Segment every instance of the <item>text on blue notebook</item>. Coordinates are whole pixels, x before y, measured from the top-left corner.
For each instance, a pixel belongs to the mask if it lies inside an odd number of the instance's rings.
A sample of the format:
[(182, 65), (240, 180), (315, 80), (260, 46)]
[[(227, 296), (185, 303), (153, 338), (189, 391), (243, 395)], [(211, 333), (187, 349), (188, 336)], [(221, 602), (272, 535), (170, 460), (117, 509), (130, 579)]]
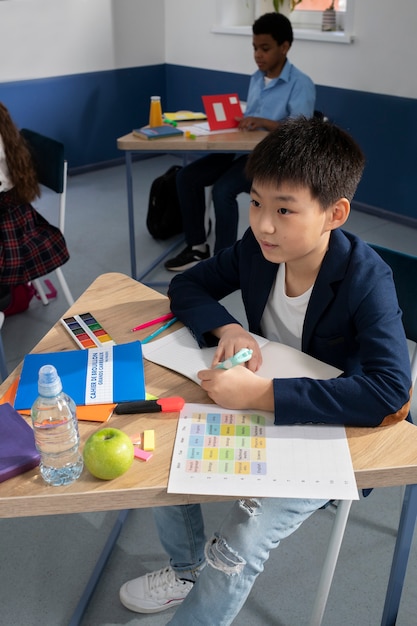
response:
[(142, 353), (140, 341), (135, 341), (130, 343), (114, 345), (108, 347), (41, 354), (29, 354), (25, 356), (21, 375), (14, 405), (16, 409), (29, 409), (38, 395), (37, 386), (38, 371), (42, 365), (50, 364), (55, 366), (62, 381), (63, 391), (73, 398), (74, 402), (79, 405), (85, 405), (126, 402), (145, 399), (145, 389)]

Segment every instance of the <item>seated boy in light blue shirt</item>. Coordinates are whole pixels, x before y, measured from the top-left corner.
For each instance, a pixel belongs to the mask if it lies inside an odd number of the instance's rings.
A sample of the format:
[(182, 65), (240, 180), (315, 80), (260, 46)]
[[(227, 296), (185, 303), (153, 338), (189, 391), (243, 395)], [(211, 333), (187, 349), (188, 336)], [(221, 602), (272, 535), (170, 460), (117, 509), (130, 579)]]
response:
[[(171, 271), (183, 271), (211, 255), (206, 239), (205, 216), (205, 187), (212, 186), (212, 196), (216, 221), (214, 253), (233, 244), (237, 240), (238, 220), (238, 210), (237, 195), (243, 192), (249, 193), (250, 182), (245, 174), (247, 155), (237, 155), (233, 153), (215, 153), (197, 160), (180, 170), (177, 176), (177, 186), (187, 247), (175, 257), (166, 261), (165, 268)], [(273, 130), (285, 119), (301, 116), (310, 117), (314, 114), (315, 96), (315, 87), (310, 78), (295, 67), (286, 57), (292, 44), (293, 36), (291, 23), (284, 15), (277, 13), (267, 13), (256, 20), (253, 25), (253, 39), (254, 59), (259, 68), (251, 77), (244, 116), (239, 122), (239, 128), (243, 131), (252, 131), (258, 129)]]

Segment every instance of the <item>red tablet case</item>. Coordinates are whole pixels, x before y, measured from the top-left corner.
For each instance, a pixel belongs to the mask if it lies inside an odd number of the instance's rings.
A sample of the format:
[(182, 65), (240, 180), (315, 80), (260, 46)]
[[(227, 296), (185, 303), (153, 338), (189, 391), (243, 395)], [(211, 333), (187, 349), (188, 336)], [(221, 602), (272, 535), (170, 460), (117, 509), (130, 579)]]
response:
[(210, 130), (218, 130), (234, 128), (238, 126), (238, 122), (235, 118), (241, 118), (243, 115), (240, 103), (239, 96), (236, 94), (222, 94), (218, 95), (201, 96), (202, 98), (207, 119)]
[(5, 403), (0, 405), (0, 483), (19, 474), (27, 471), (37, 466), (40, 460), (40, 456), (35, 446), (34, 434), (31, 428), (20, 414), (12, 408), (11, 404)]

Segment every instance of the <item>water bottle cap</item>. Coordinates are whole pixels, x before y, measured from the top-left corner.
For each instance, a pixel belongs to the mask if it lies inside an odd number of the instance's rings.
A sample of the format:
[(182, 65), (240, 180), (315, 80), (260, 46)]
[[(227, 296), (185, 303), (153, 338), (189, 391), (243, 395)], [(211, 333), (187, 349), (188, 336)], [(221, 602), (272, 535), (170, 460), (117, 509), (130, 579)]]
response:
[(56, 395), (62, 391), (62, 385), (61, 380), (57, 372), (56, 368), (52, 365), (45, 365), (40, 368), (38, 376), (38, 391), (39, 395), (46, 397), (52, 397)]

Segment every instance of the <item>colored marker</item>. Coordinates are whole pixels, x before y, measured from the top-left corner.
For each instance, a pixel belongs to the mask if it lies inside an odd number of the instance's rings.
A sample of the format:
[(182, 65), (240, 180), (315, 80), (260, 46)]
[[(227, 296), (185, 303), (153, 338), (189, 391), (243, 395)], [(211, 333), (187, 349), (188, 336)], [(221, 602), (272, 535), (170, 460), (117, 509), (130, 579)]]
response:
[(167, 321), (173, 318), (174, 317), (173, 313), (170, 312), (170, 313), (143, 323), (131, 329), (131, 332), (135, 332), (153, 325)]
[(150, 335), (144, 339), (141, 340), (142, 345), (143, 344), (147, 343), (153, 339), (161, 333), (167, 329), (177, 321), (177, 317), (173, 317), (170, 321), (165, 324)]
[(185, 401), (182, 397), (170, 397), (168, 398), (163, 398), (156, 400), (145, 400), (130, 402), (126, 402), (120, 403), (115, 407), (114, 412), (120, 415), (125, 414), (144, 413), (167, 412), (179, 412), (184, 407)]
[(252, 356), (253, 352), (251, 349), (243, 348), (232, 357), (224, 361), (217, 364), (215, 368), (222, 369), (230, 369), (235, 366), (243, 363), (249, 361)]

